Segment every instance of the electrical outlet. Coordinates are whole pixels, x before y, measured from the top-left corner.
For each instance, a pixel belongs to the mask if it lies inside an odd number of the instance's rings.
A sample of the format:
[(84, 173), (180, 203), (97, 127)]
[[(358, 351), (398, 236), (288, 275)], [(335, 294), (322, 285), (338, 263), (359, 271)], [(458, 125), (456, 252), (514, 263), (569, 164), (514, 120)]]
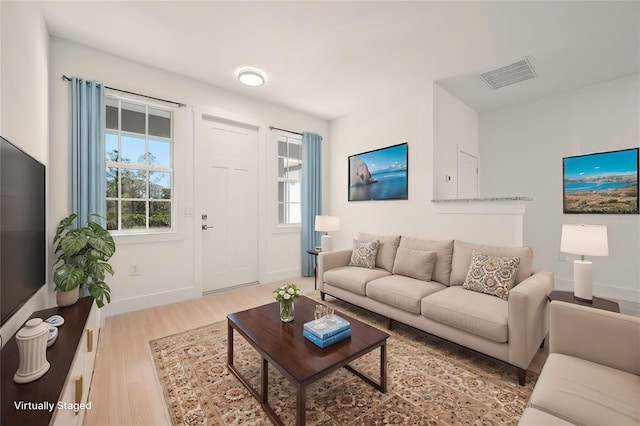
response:
[(136, 264), (134, 264), (130, 266), (130, 275), (135, 276), (139, 276), (140, 274), (140, 265)]

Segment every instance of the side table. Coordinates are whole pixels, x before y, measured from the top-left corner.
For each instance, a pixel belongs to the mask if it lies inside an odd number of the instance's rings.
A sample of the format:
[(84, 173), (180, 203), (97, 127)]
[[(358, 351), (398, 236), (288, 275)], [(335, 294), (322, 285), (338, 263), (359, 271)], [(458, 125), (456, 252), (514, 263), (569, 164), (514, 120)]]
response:
[(315, 257), (314, 262), (314, 290), (317, 290), (317, 257), (321, 252), (321, 250), (313, 249), (309, 249), (311, 250), (307, 250), (307, 253)]
[(619, 312), (619, 303), (606, 299), (593, 296), (593, 299), (591, 303), (581, 300), (575, 298), (573, 292), (565, 291), (552, 291), (548, 296), (548, 300), (551, 301), (556, 300), (574, 304), (596, 308), (614, 312)]

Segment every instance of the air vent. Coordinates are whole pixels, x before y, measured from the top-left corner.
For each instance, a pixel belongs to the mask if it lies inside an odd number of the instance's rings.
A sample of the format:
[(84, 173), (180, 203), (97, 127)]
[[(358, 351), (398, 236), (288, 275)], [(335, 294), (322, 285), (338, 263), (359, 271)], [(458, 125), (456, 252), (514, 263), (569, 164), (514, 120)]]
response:
[(515, 84), (519, 82), (534, 78), (537, 76), (529, 60), (526, 57), (516, 62), (491, 71), (489, 71), (480, 75), (481, 79), (493, 90), (503, 87)]

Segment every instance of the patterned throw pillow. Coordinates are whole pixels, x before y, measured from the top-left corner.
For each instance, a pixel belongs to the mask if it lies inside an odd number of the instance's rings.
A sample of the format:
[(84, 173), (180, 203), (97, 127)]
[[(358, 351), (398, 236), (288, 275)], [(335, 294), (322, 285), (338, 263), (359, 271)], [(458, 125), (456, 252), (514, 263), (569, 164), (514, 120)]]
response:
[(510, 290), (513, 286), (520, 261), (520, 257), (500, 257), (487, 255), (473, 249), (471, 263), (465, 280), (463, 284), (464, 289), (475, 291), (496, 296), (504, 300), (508, 300)]
[(368, 268), (372, 269), (375, 268), (375, 263), (378, 250), (380, 243), (378, 239), (370, 242), (366, 242), (354, 239), (353, 248), (350, 263), (349, 261), (349, 266), (354, 266)]

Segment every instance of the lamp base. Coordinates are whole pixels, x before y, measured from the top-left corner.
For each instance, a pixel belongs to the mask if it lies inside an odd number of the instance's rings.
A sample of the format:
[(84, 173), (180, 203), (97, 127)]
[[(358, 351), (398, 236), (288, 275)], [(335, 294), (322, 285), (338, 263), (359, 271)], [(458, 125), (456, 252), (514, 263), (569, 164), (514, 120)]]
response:
[(327, 251), (331, 251), (332, 247), (331, 236), (326, 234), (321, 236), (321, 248), (323, 252)]
[(576, 299), (587, 302), (592, 302), (592, 262), (583, 260), (574, 260), (574, 295)]

